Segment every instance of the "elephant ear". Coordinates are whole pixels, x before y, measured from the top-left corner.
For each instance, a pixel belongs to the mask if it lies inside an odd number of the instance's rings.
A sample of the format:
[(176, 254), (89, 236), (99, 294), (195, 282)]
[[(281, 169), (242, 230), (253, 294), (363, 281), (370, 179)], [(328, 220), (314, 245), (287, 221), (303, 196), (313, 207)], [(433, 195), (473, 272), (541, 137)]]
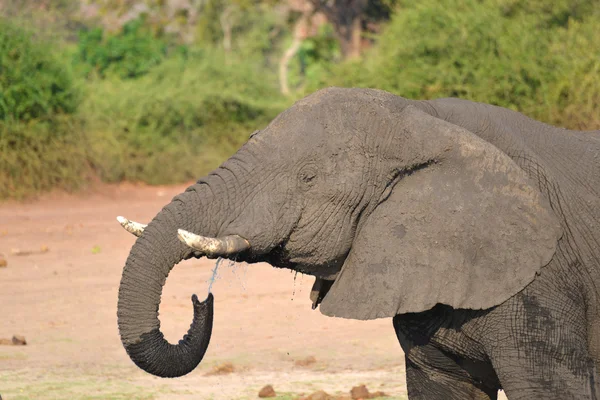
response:
[(408, 106), (398, 117), (403, 127), (397, 135), (401, 141), (394, 151), (405, 160), (417, 161), (414, 168), (403, 173), (388, 195), (360, 225), (349, 254), (337, 278), (321, 303), (321, 312), (326, 315), (354, 319), (372, 319), (428, 310), (439, 302), (457, 308), (484, 309), (500, 304), (524, 288), (552, 258), (562, 233), (561, 225), (546, 199), (510, 157), (467, 130)]

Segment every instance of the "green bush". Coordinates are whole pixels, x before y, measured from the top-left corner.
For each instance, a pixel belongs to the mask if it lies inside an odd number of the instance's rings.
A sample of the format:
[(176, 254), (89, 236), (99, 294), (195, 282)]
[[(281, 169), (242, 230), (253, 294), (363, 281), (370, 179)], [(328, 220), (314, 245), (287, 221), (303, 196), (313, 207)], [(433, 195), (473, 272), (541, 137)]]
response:
[(544, 121), (571, 127), (594, 128), (600, 109), (600, 82), (597, 78), (600, 62), (600, 38), (596, 23), (599, 14), (597, 2), (560, 0), (552, 3), (535, 0), (536, 6), (525, 0), (404, 0), (373, 50), (366, 54), (362, 61), (344, 63), (312, 80), (309, 90), (328, 85), (373, 87), (387, 90), (406, 97), (420, 99), (446, 97), (459, 97), (498, 105), (517, 110)]
[(41, 118), (48, 118), (58, 114), (75, 112), (79, 100), (69, 66), (61, 60), (61, 55), (51, 43), (43, 42), (38, 39), (34, 40), (30, 32), (23, 28), (0, 18), (0, 121), (29, 121)]
[(32, 193), (57, 187), (68, 189), (75, 188), (83, 182), (83, 174), (87, 168), (84, 139), (77, 128), (74, 116), (80, 97), (68, 64), (63, 61), (64, 53), (53, 43), (35, 38), (27, 29), (0, 18), (0, 199), (10, 197), (19, 198)]
[(72, 190), (83, 185), (91, 172), (87, 158), (86, 140), (82, 133), (81, 125), (74, 118), (67, 116), (60, 116), (50, 120), (42, 121), (36, 120), (25, 123), (0, 122), (0, 199), (11, 198), (23, 198), (39, 192), (57, 188)]
[[(194, 179), (212, 169), (239, 148), (253, 130), (263, 127), (294, 100), (280, 96), (277, 81), (277, 64), (289, 37), (289, 25), (267, 6), (254, 7), (254, 0), (242, 1), (232, 19), (232, 52), (223, 53), (218, 17), (226, 4), (221, 0), (209, 0), (198, 19), (207, 26), (197, 32), (206, 48), (180, 47), (173, 51), (170, 42), (141, 18), (131, 22), (114, 35), (94, 28), (81, 33), (74, 47), (74, 56), (46, 40), (42, 41), (13, 23), (0, 20), (0, 198), (20, 197), (51, 188), (77, 189), (92, 173), (105, 181), (133, 180), (156, 184), (174, 183)], [(329, 26), (324, 27), (318, 36), (304, 41), (297, 60), (290, 64), (290, 86), (306, 88), (297, 97), (325, 86), (360, 86), (384, 89), (406, 97), (422, 99), (455, 96), (509, 107), (550, 123), (578, 129), (600, 129), (600, 32), (595, 24), (600, 16), (600, 2), (585, 0), (398, 0), (399, 7), (375, 44), (361, 59), (337, 64), (339, 49)], [(77, 70), (82, 69), (88, 79), (75, 79), (65, 59)]]
[(583, 22), (571, 21), (567, 29), (561, 29), (558, 33), (550, 48), (550, 53), (561, 60), (556, 71), (556, 78), (548, 88), (546, 96), (549, 107), (545, 107), (543, 112), (536, 113), (540, 118), (552, 123), (575, 129), (600, 129), (600, 33), (596, 22), (600, 16), (597, 11), (596, 18), (592, 15)]
[(341, 59), (341, 52), (337, 41), (334, 36), (333, 27), (329, 24), (325, 24), (319, 28), (319, 32), (316, 36), (308, 38), (302, 42), (297, 54), (298, 63), (291, 65), (290, 72), (290, 83), (295, 86), (299, 84), (305, 80), (309, 82), (313, 81), (328, 70), (332, 65)]
[(111, 79), (94, 82), (90, 88), (90, 96), (82, 106), (82, 116), (87, 122), (87, 130), (91, 133), (90, 144), (92, 164), (102, 179), (107, 181), (132, 180), (156, 184), (179, 182), (195, 178), (211, 170), (236, 150), (258, 126), (264, 125), (288, 104), (279, 97), (276, 85), (259, 66), (226, 58), (222, 51), (206, 50), (190, 54), (188, 58), (178, 57), (168, 60), (137, 81)]
[(78, 48), (76, 62), (85, 65), (84, 72), (88, 74), (93, 71), (102, 77), (109, 75), (115, 75), (121, 78), (136, 78), (147, 73), (155, 66), (161, 63), (166, 54), (167, 46), (163, 40), (155, 37), (150, 28), (145, 25), (144, 19), (140, 17), (125, 24), (117, 34), (106, 34), (104, 30), (98, 27), (81, 31), (79, 35)]

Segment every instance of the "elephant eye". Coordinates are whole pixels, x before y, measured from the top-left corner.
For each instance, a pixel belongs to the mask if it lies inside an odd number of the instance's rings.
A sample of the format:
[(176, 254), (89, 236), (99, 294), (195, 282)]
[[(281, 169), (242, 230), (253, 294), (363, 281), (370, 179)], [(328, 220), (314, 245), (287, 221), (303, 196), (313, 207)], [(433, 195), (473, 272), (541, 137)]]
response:
[(312, 186), (314, 183), (317, 176), (317, 169), (315, 165), (309, 164), (310, 165), (305, 165), (299, 172), (298, 176), (299, 180), (303, 185), (308, 186)]
[(316, 174), (312, 173), (308, 174), (304, 174), (301, 176), (301, 180), (305, 183), (309, 183), (313, 181), (313, 180), (316, 176)]

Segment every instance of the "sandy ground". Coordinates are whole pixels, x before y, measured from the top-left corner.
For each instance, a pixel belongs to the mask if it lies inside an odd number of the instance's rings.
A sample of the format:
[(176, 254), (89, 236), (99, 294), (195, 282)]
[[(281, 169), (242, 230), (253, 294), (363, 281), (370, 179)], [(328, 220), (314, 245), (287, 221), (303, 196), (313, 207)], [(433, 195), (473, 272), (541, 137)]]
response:
[[(314, 278), (298, 275), (263, 264), (255, 265), (221, 263), (219, 277), (212, 288), (215, 298), (215, 319), (211, 343), (202, 364), (188, 376), (175, 379), (161, 379), (148, 375), (133, 365), (120, 343), (116, 320), (117, 295), (122, 267), (135, 238), (120, 227), (115, 219), (118, 214), (145, 223), (185, 186), (149, 187), (126, 184), (115, 186), (103, 186), (79, 195), (51, 194), (33, 202), (0, 204), (0, 250), (9, 264), (0, 270), (0, 339), (23, 334), (29, 343), (25, 346), (0, 346), (0, 395), (4, 399), (256, 399), (261, 386), (272, 384), (281, 399), (290, 399), (322, 389), (332, 394), (347, 394), (354, 385), (365, 384), (372, 391), (382, 390), (393, 399), (406, 399), (403, 354), (393, 331), (391, 320), (355, 321), (325, 317), (310, 307), (309, 292)], [(205, 298), (214, 260), (190, 260), (177, 266), (168, 278), (160, 308), (162, 328), (170, 342), (176, 342), (188, 329), (192, 314), (190, 297), (193, 292)], [(12, 249), (37, 249), (46, 245), (50, 250), (44, 254), (12, 255)], [(216, 368), (227, 363), (233, 364), (233, 373), (212, 374)], [(301, 367), (296, 362), (312, 356), (317, 361)]]

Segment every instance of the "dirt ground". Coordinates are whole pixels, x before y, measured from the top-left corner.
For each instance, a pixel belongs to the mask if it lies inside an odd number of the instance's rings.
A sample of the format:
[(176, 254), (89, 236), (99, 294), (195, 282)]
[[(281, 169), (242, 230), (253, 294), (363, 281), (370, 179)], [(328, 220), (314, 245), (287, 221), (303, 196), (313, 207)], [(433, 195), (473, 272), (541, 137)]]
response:
[[(256, 399), (261, 386), (272, 384), (280, 399), (292, 399), (321, 389), (333, 394), (347, 394), (354, 385), (365, 384), (372, 391), (383, 391), (392, 399), (406, 399), (403, 354), (394, 333), (391, 320), (355, 321), (326, 317), (310, 308), (309, 292), (314, 278), (298, 275), (263, 264), (255, 265), (222, 263), (212, 291), (215, 296), (215, 318), (211, 342), (202, 364), (187, 376), (175, 379), (163, 379), (150, 376), (133, 365), (120, 343), (116, 319), (117, 294), (122, 268), (135, 238), (120, 227), (114, 217), (121, 215), (145, 223), (185, 186), (151, 187), (124, 184), (98, 187), (83, 194), (73, 195), (54, 193), (32, 202), (0, 204), (0, 250), (9, 265), (0, 269), (0, 339), (22, 334), (27, 339), (27, 346), (0, 345), (0, 394), (3, 400), (27, 399)], [(167, 281), (160, 307), (162, 330), (171, 342), (179, 340), (188, 328), (192, 317), (191, 294), (205, 298), (215, 260), (190, 260), (175, 267)], [(36, 250), (46, 245), (49, 252), (14, 256), (13, 249)]]

